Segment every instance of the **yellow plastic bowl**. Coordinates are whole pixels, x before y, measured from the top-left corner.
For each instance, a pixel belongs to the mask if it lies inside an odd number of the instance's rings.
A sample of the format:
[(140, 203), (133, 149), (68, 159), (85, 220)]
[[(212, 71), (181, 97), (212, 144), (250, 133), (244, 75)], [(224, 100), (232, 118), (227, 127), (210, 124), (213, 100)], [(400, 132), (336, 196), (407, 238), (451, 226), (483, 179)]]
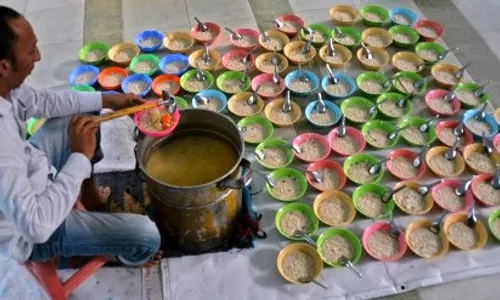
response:
[(450, 175), (444, 174), (442, 173), (438, 170), (431, 164), (430, 163), (431, 158), (435, 155), (441, 154), (445, 152), (451, 148), (444, 146), (437, 146), (432, 148), (426, 153), (425, 157), (425, 161), (427, 165), (431, 170), (431, 171), (439, 177), (443, 178), (450, 177), (457, 177), (464, 172), (465, 168), (466, 167), (465, 162), (461, 154), (457, 151), (457, 154), (455, 159), (456, 167), (456, 171), (455, 173)]
[(364, 69), (370, 70), (373, 71), (377, 71), (389, 62), (390, 58), (390, 56), (388, 52), (384, 49), (371, 47), (368, 47), (374, 57), (380, 57), (382, 62), (383, 63), (379, 65), (375, 65), (367, 64), (364, 59), (361, 58), (365, 57), (365, 56), (363, 48), (362, 47), (358, 49), (357, 54), (357, 58), (360, 63)]
[(423, 64), (424, 64), (424, 60), (416, 54), (412, 52), (405, 51), (401, 51), (394, 54), (391, 60), (392, 62), (393, 67), (399, 71), (407, 71), (414, 72), (416, 71), (401, 69), (401, 68), (397, 66), (397, 62), (400, 61), (406, 61), (410, 62), (416, 66), (417, 67)]
[(283, 248), (279, 253), (277, 259), (277, 268), (281, 276), (286, 280), (294, 284), (300, 284), (305, 282), (300, 282), (295, 280), (291, 278), (286, 275), (283, 269), (283, 261), (287, 254), (300, 251), (305, 253), (314, 259), (315, 269), (314, 275), (306, 280), (316, 280), (320, 275), (323, 269), (323, 262), (319, 254), (316, 249), (309, 245), (305, 243), (297, 242), (299, 243), (292, 243)]
[(263, 99), (259, 96), (257, 96), (257, 101), (255, 105), (257, 106), (257, 110), (255, 113), (251, 114), (243, 114), (239, 112), (235, 111), (235, 106), (238, 101), (248, 101), (249, 97), (254, 93), (248, 92), (240, 92), (236, 94), (235, 94), (229, 98), (228, 103), (228, 108), (230, 112), (239, 117), (245, 117), (254, 115), (258, 114), (262, 111), (264, 107), (264, 103)]
[(284, 54), (292, 63), (297, 65), (302, 64), (306, 64), (312, 61), (315, 57), (317, 53), (317, 51), (313, 45), (310, 46), (309, 52), (307, 55), (307, 59), (303, 60), (299, 60), (291, 55), (294, 51), (299, 50), (306, 44), (306, 43), (307, 42), (298, 40), (299, 41), (293, 41), (287, 44), (284, 49)]
[[(358, 10), (351, 6), (345, 5), (337, 5), (330, 8), (329, 13), (332, 20), (334, 24), (342, 26), (352, 26), (359, 22), (361, 19)], [(347, 21), (336, 18), (336, 13), (345, 13), (351, 16), (352, 20), (353, 21)]]
[(269, 30), (265, 33), (271, 38), (276, 38), (280, 40), (281, 40), (283, 47), (278, 49), (274, 49), (269, 47), (268, 48), (266, 44), (264, 44), (263, 35), (261, 34), (258, 41), (260, 46), (266, 50), (269, 51), (274, 51), (281, 52), (285, 46), (285, 45), (289, 43), (290, 41), (289, 37), (284, 33), (280, 31), (276, 30)]
[[(340, 191), (334, 190), (328, 190), (317, 195), (314, 201), (313, 205), (313, 209), (316, 215), (320, 221), (327, 225), (331, 226), (340, 227), (344, 227), (350, 224), (354, 219), (356, 214), (356, 210), (352, 200), (348, 195)], [(346, 221), (342, 223), (333, 224), (326, 221), (320, 216), (319, 211), (319, 207), (322, 202), (332, 198), (338, 198), (343, 201), (346, 206), (348, 210), (349, 215)]]
[(452, 73), (453, 74), (460, 69), (459, 68), (458, 66), (446, 63), (436, 63), (431, 69), (431, 73), (434, 79), (438, 85), (446, 89), (450, 89), (451, 88), (455, 85), (462, 81), (463, 78), (458, 79), (456, 83), (451, 83), (442, 81), (437, 78), (436, 77), (436, 73), (441, 71), (446, 72)]
[(267, 61), (270, 65), (270, 63), (273, 56), (276, 55), (279, 59), (278, 71), (280, 74), (285, 72), (289, 65), (288, 60), (284, 55), (277, 53), (264, 53), (257, 56), (257, 57), (255, 61), (255, 65), (258, 70), (263, 73), (266, 73), (271, 74), (275, 71), (270, 71), (270, 70), (262, 68)]
[(325, 45), (320, 48), (319, 52), (319, 56), (322, 61), (328, 64), (332, 67), (337, 69), (342, 68), (351, 61), (352, 57), (352, 54), (350, 50), (346, 47), (342, 45), (338, 44), (334, 44), (334, 50), (336, 54), (336, 55), (340, 55), (344, 58), (342, 63), (336, 63), (329, 61), (326, 59), (327, 55), (327, 51), (328, 45)]
[[(214, 71), (220, 63), (221, 61), (221, 55), (215, 50), (209, 50), (209, 56), (214, 63), (213, 65), (209, 67), (201, 65), (200, 64), (200, 69), (204, 71)], [(196, 62), (203, 59), (203, 55), (206, 51), (204, 49), (201, 49), (194, 51), (188, 58), (190, 66), (194, 68), (197, 68), (197, 64)]]
[(479, 238), (479, 240), (474, 247), (470, 248), (463, 248), (456, 244), (449, 238), (448, 233), (449, 226), (455, 223), (460, 222), (466, 222), (468, 215), (463, 213), (453, 213), (448, 216), (445, 221), (443, 225), (443, 230), (447, 238), (452, 245), (461, 250), (474, 250), (483, 248), (486, 244), (488, 239), (488, 234), (486, 228), (482, 222), (478, 220), (475, 227), (475, 231)]
[(494, 114), (495, 119), (498, 124), (500, 125), (500, 108), (497, 108)]
[(432, 222), (426, 219), (423, 219), (412, 222), (406, 228), (405, 232), (405, 236), (407, 243), (408, 247), (417, 255), (424, 258), (436, 258), (443, 257), (448, 252), (449, 248), (449, 242), (446, 235), (442, 229), (439, 234), (441, 240), (442, 246), (439, 252), (432, 256), (427, 256), (420, 253), (415, 249), (413, 247), (410, 241), (410, 237), (413, 231), (417, 229), (424, 228), (428, 228), (432, 226)]
[[(428, 192), (424, 198), (425, 204), (424, 210), (420, 212), (415, 213), (407, 210), (397, 201), (393, 198), (396, 205), (399, 209), (407, 214), (412, 215), (422, 215), (427, 213), (433, 208), (434, 202), (432, 197), (432, 193)], [(420, 183), (416, 181), (404, 181), (396, 184), (393, 189), (396, 189), (402, 186), (405, 186), (413, 190), (417, 190), (420, 186)]]
[[(362, 40), (367, 46), (377, 48), (385, 48), (389, 47), (392, 43), (393, 42), (393, 38), (391, 34), (385, 29), (376, 27), (366, 28), (362, 33)], [(371, 44), (367, 40), (369, 36), (380, 36), (386, 40), (386, 43), (382, 46), (377, 47)]]
[[(475, 144), (470, 144), (465, 147), (463, 151), (463, 155), (465, 162), (467, 165), (474, 173), (479, 174), (488, 174), (492, 175), (494, 173), (486, 173), (477, 169), (476, 169), (468, 163), (468, 160), (473, 152), (478, 152), (483, 153), (483, 145), (480, 143), (473, 143)], [(500, 155), (498, 152), (494, 151), (490, 157), (495, 163), (496, 164), (500, 164)]]
[[(172, 52), (177, 53), (187, 53), (193, 46), (195, 42), (195, 41), (188, 32), (168, 32), (170, 33), (166, 33), (166, 35), (163, 41), (163, 44), (165, 48)], [(171, 43), (171, 42), (175, 41), (185, 41), (186, 47), (182, 49), (178, 49), (172, 48)]]
[(282, 108), (285, 100), (284, 98), (278, 98), (271, 101), (266, 105), (264, 109), (264, 113), (266, 117), (270, 122), (279, 127), (287, 127), (292, 126), (296, 123), (300, 121), (302, 116), (302, 112), (300, 106), (294, 102), (292, 100), (291, 102), (291, 106), (293, 117), (293, 119), (291, 123), (281, 123), (276, 121), (271, 118), (270, 119), (270, 114), (273, 109), (277, 107)]
[[(123, 67), (127, 67), (130, 63), (134, 57), (140, 54), (140, 49), (135, 44), (131, 43), (120, 43), (115, 45), (109, 50), (108, 54), (108, 58), (114, 63), (118, 65)], [(129, 51), (133, 54), (130, 58), (129, 60), (123, 61), (119, 60), (121, 61), (116, 60), (117, 56), (121, 51)]]

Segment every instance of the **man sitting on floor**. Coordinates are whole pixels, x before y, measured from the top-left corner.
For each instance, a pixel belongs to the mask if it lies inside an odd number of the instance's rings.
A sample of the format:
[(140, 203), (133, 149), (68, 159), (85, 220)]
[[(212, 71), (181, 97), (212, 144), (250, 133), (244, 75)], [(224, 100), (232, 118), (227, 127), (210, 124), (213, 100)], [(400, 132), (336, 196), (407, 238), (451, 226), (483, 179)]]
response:
[[(109, 197), (110, 189), (97, 189), (91, 177), (94, 163), (99, 160), (98, 125), (90, 116), (104, 108), (116, 110), (143, 103), (136, 95), (102, 95), (98, 93), (79, 93), (71, 92), (57, 93), (46, 91), (39, 91), (22, 84), (41, 58), (37, 45), (37, 39), (29, 22), (17, 12), (5, 6), (0, 6), (0, 252), (6, 253), (20, 261), (45, 261), (58, 256), (64, 257), (105, 255), (116, 258), (125, 265), (151, 265), (158, 262), (161, 257), (159, 233), (154, 223), (146, 216), (130, 214), (114, 214), (72, 210), (78, 197), (89, 210), (102, 204)], [(29, 141), (25, 140), (26, 120), (32, 117), (48, 119)]]

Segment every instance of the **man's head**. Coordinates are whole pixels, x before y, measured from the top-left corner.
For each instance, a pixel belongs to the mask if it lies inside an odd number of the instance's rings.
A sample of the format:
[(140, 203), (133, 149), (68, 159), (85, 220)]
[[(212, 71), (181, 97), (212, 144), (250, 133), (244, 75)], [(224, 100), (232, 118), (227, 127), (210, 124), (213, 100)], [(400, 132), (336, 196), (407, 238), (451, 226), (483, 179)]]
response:
[(40, 61), (40, 54), (37, 47), (37, 39), (31, 26), (25, 18), (13, 9), (4, 6), (0, 6), (0, 88), (1, 92), (8, 92), (22, 84), (26, 77), (30, 74), (34, 67), (35, 62)]

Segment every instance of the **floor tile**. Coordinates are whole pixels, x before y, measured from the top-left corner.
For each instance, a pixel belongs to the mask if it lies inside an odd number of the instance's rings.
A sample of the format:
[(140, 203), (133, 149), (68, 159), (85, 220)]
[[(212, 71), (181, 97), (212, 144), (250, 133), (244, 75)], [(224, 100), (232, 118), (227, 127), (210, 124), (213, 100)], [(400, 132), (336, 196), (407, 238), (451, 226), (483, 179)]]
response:
[(419, 290), (420, 299), (431, 300), (443, 300), (466, 299), (477, 299), (475, 300), (484, 299), (498, 299), (498, 291), (497, 287), (500, 279), (500, 275), (493, 275), (495, 276), (490, 276), (461, 281), (453, 282), (442, 285), (427, 288)]
[(353, 5), (353, 1), (351, 0), (317, 0), (313, 1), (309, 0), (289, 0), (290, 5), (295, 12), (306, 10), (325, 9), (328, 13), (328, 9), (335, 5), (341, 4), (344, 5)]
[(0, 0), (0, 5), (3, 5), (11, 8), (17, 11), (22, 14), (24, 14), (26, 9), (27, 0)]
[(472, 25), (475, 29), (479, 31), (486, 30), (500, 30), (500, 20), (498, 17), (498, 13), (500, 8), (500, 4), (494, 2), (497, 0), (468, 1), (466, 0), (452, 0), (452, 1)]
[(233, 19), (239, 17), (243, 18), (252, 16), (252, 11), (247, 0), (213, 0), (209, 1), (203, 0), (186, 0), (186, 4), (188, 11), (191, 25), (195, 25), (195, 20), (193, 19), (195, 16), (204, 21), (209, 21), (213, 22), (217, 21)]
[(27, 2), (26, 11), (29, 12), (42, 10), (51, 9), (67, 5), (68, 4), (77, 4), (84, 5), (85, 1), (86, 0), (27, 0)]
[(298, 14), (304, 21), (307, 24), (322, 24), (327, 26), (331, 28), (333, 27), (333, 23), (327, 10), (323, 9), (316, 9), (314, 10), (310, 10), (300, 11)]

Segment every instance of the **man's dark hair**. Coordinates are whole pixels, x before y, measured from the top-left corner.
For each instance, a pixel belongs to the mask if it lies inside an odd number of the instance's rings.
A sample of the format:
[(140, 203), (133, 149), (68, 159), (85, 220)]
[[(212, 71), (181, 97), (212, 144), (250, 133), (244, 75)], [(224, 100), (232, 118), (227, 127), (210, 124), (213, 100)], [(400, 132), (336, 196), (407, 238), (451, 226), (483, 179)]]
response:
[(14, 19), (20, 18), (22, 16), (18, 12), (8, 7), (4, 6), (0, 6), (0, 59), (6, 59), (13, 60), (14, 57), (13, 52), (13, 46), (17, 38), (16, 33), (12, 29), (8, 23), (10, 21)]

